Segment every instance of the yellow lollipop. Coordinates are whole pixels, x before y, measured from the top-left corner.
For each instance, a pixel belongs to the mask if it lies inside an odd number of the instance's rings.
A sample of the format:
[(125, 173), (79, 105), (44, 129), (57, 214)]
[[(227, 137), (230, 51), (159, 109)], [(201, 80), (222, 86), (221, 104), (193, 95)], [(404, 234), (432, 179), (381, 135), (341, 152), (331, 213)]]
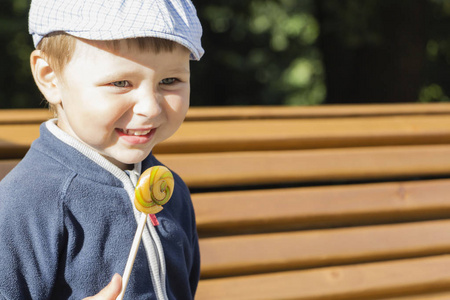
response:
[(172, 173), (164, 166), (155, 166), (148, 169), (139, 177), (135, 191), (135, 198), (134, 203), (137, 209), (142, 212), (148, 214), (155, 214), (159, 212), (164, 208), (161, 206), (167, 203), (172, 195), (174, 187), (174, 181)]
[(134, 203), (137, 209), (142, 212), (127, 262), (125, 268), (122, 281), (122, 290), (116, 300), (122, 300), (124, 295), (134, 262), (145, 225), (147, 221), (147, 216), (155, 214), (159, 212), (163, 209), (162, 205), (166, 204), (172, 195), (174, 187), (174, 179), (172, 174), (165, 166), (154, 166), (143, 172), (138, 181), (135, 190), (135, 196)]

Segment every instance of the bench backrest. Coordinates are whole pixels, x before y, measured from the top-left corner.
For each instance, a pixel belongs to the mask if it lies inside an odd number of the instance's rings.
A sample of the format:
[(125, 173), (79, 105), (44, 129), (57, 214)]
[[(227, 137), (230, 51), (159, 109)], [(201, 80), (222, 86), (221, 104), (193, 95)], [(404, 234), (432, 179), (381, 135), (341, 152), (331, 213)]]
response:
[[(196, 212), (202, 256), (202, 277), (196, 299), (449, 299), (450, 265), (450, 104), (435, 104), (298, 107), (261, 107), (193, 108), (181, 128), (172, 138), (155, 148), (156, 156), (182, 176), (191, 189)], [(38, 124), (50, 115), (44, 111), (17, 111), (22, 117), (0, 110), (0, 178), (17, 163), (38, 133)]]

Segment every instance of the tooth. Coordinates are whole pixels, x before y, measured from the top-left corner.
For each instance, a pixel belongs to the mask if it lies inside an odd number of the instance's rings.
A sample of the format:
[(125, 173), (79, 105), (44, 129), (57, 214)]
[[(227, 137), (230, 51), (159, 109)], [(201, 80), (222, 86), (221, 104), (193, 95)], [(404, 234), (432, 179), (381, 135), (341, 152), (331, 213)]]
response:
[(123, 132), (124, 132), (128, 135), (132, 135), (137, 136), (144, 135), (148, 134), (151, 130), (144, 130), (146, 131), (138, 130), (123, 130)]

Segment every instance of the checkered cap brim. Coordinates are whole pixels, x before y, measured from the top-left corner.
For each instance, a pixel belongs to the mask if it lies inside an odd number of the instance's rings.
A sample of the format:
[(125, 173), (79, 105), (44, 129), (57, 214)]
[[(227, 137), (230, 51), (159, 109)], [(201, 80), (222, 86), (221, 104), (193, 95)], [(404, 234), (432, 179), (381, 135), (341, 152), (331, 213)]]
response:
[(184, 46), (190, 50), (192, 59), (199, 60), (204, 52), (201, 43), (202, 29), (195, 8), (190, 0), (32, 0), (29, 16), (29, 31), (33, 38), (34, 43), (36, 47), (43, 37), (53, 32), (62, 31), (77, 37), (94, 40), (111, 40), (141, 37), (155, 37), (174, 41)]

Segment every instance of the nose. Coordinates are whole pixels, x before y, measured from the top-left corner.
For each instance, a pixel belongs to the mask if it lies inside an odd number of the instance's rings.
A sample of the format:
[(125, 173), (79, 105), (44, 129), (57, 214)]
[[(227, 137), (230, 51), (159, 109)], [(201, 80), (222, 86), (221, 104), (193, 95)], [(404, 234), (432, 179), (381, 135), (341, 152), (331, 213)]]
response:
[(162, 110), (161, 106), (162, 98), (161, 94), (150, 92), (152, 93), (148, 93), (139, 95), (139, 99), (137, 99), (133, 109), (134, 114), (146, 117), (147, 118), (154, 118), (161, 114)]

